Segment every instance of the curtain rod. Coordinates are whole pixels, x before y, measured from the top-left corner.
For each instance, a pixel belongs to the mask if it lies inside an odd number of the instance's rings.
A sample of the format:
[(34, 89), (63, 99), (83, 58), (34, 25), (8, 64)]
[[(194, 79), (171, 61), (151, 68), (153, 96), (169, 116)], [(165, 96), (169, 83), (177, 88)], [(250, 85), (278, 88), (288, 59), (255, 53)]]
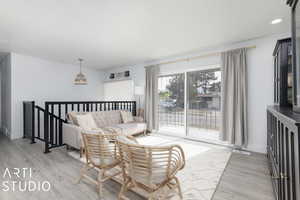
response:
[[(160, 65), (173, 64), (179, 62), (186, 62), (184, 61), (188, 62), (188, 61), (197, 59), (205, 57), (215, 56), (219, 55), (223, 52), (226, 52), (224, 51), (220, 51), (218, 52), (205, 54), (201, 55), (188, 58), (178, 59), (173, 61), (169, 61), (163, 62), (156, 64), (145, 66), (145, 68), (151, 66), (156, 65)], [(255, 46), (248, 46), (243, 48), (250, 49), (256, 48), (256, 46)], [(236, 50), (241, 48), (236, 48), (238, 49), (225, 50), (227, 51), (231, 51)]]

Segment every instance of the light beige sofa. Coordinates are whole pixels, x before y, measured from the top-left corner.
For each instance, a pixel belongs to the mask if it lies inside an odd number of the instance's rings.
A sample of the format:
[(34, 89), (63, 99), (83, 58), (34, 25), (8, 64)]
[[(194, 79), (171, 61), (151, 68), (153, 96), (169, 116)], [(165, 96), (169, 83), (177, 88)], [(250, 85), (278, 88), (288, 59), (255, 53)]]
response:
[(88, 129), (80, 127), (77, 120), (76, 121), (76, 116), (81, 115), (88, 114), (86, 113), (82, 113), (74, 112), (68, 113), (68, 123), (63, 123), (63, 140), (66, 145), (77, 149), (81, 149), (82, 145), (81, 132), (85, 131), (86, 132), (96, 132), (100, 131), (108, 133), (114, 133), (126, 135), (133, 135), (141, 133), (146, 133), (147, 127), (145, 121), (140, 117), (133, 117), (133, 122), (123, 123), (121, 112), (123, 111), (115, 110), (113, 111), (109, 111), (89, 112), (92, 116), (97, 126), (97, 129)]

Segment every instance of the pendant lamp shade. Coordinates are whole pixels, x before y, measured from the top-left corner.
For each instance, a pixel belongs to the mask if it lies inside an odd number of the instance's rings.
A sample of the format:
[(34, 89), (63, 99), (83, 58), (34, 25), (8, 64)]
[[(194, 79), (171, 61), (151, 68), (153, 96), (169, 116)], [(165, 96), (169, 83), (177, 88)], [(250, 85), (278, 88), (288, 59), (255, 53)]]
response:
[(74, 84), (77, 85), (85, 85), (87, 84), (87, 80), (86, 76), (82, 73), (82, 65), (83, 59), (81, 58), (78, 59), (80, 63), (80, 71), (77, 75), (74, 81)]

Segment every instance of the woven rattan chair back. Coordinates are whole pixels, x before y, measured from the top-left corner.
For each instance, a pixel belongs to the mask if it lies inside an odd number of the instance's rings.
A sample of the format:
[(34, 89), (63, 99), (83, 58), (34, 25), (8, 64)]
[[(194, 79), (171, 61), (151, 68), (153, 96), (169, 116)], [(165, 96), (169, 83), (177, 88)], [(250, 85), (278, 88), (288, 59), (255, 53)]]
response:
[(118, 143), (119, 149), (122, 161), (123, 175), (126, 178), (131, 180), (135, 186), (141, 187), (151, 193), (156, 191), (161, 187), (169, 183), (172, 179), (176, 178), (176, 183), (178, 180), (175, 176), (178, 171), (184, 168), (185, 162), (184, 152), (180, 146), (176, 145), (167, 146), (163, 147), (157, 146), (144, 146), (142, 145), (125, 143), (119, 140)]
[(83, 140), (85, 149), (85, 154), (87, 163), (90, 163), (101, 168), (110, 168), (112, 164), (113, 165), (119, 160), (118, 147), (117, 149), (116, 139), (116, 135), (110, 134), (90, 134), (82, 133)]
[[(108, 173), (107, 172), (117, 168), (121, 162), (118, 151), (116, 139), (116, 134), (104, 134), (102, 131), (97, 133), (82, 133), (82, 137), (84, 145), (86, 160), (85, 166), (81, 169), (80, 176), (77, 182), (80, 183), (81, 179), (85, 178), (91, 182), (97, 185), (100, 197), (103, 198), (103, 183), (107, 180), (119, 175), (121, 173), (120, 169), (114, 172)], [(98, 172), (97, 179), (92, 178), (88, 174), (89, 169), (96, 169)]]

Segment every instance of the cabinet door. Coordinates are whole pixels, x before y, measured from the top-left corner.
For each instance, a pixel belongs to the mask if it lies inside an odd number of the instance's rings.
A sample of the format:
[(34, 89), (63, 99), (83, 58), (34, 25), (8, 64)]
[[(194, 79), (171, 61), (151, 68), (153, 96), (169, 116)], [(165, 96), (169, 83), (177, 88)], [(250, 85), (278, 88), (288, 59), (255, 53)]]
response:
[(278, 124), (280, 124), (276, 117), (269, 112), (267, 112), (267, 154), (269, 162), (269, 167), (272, 184), (276, 200), (279, 200), (279, 195), (281, 191), (280, 182), (280, 176), (278, 164), (279, 164), (278, 160), (279, 160), (277, 151), (278, 143), (278, 138), (277, 134), (278, 134), (277, 128), (279, 127)]
[(279, 47), (277, 52), (275, 56), (274, 57), (274, 102), (275, 104), (279, 104), (280, 102), (280, 59), (281, 61), (280, 56), (280, 47)]
[(273, 187), (276, 198), (276, 200), (300, 200), (300, 168), (299, 170), (300, 161), (299, 157), (300, 149), (299, 124), (292, 120), (286, 117), (282, 117), (282, 115), (275, 115), (268, 111), (267, 118), (267, 132), (268, 132), (267, 136), (268, 148), (267, 155), (269, 160), (270, 174), (271, 174)]
[(299, 143), (295, 141), (295, 137), (296, 139), (294, 132), (288, 132), (286, 139), (287, 146), (286, 151), (287, 153), (286, 158), (287, 156), (286, 162), (286, 166), (287, 166), (286, 170), (287, 184), (286, 182), (287, 192), (287, 198), (291, 200), (295, 200), (297, 199), (297, 195), (296, 188), (297, 183), (295, 175), (296, 175), (295, 166), (295, 161), (297, 156), (295, 153), (295, 144)]
[(294, 134), (294, 131), (292, 131), (282, 123), (280, 123), (280, 147), (279, 145), (280, 152), (279, 175), (280, 179), (279, 180), (278, 192), (279, 196), (279, 200), (299, 200), (299, 189), (300, 191), (299, 184), (299, 148), (298, 150), (299, 143), (298, 138), (298, 134)]
[(278, 64), (279, 72), (279, 80), (280, 90), (279, 97), (280, 95), (279, 104), (282, 106), (287, 106), (289, 105), (288, 100), (288, 67), (289, 69), (288, 60), (288, 51), (289, 43), (283, 43), (280, 45), (279, 60)]
[(278, 102), (277, 95), (278, 97), (277, 92), (277, 56), (275, 56), (274, 59), (274, 103), (277, 104)]
[(280, 83), (281, 79), (280, 67), (281, 59), (281, 46), (280, 46), (276, 56), (277, 58), (277, 64), (276, 68), (277, 72), (276, 71), (277, 75), (276, 81), (277, 89), (277, 104), (280, 104), (280, 101), (281, 87)]
[(280, 200), (284, 200), (284, 186), (282, 178), (281, 180), (281, 176), (283, 169), (283, 159), (283, 140), (283, 125), (279, 120), (278, 124), (278, 128), (277, 130), (279, 138), (278, 137), (279, 143), (278, 147), (279, 159), (279, 164), (278, 177), (279, 175), (278, 184), (278, 199)]
[(290, 182), (287, 180), (290, 178), (289, 175), (289, 158), (290, 160), (289, 153), (290, 155), (289, 148), (289, 131), (287, 127), (283, 127), (282, 134), (283, 146), (282, 151), (283, 155), (283, 159), (281, 175), (282, 184), (283, 192), (283, 199), (287, 200), (291, 200), (290, 189)]
[(295, 195), (296, 196), (295, 199), (300, 199), (300, 148), (299, 150), (300, 143), (300, 139), (299, 135), (300, 131), (298, 127), (298, 131), (296, 135), (296, 131), (293, 137), (294, 142), (293, 143), (293, 151), (294, 155), (293, 164), (292, 166), (294, 170), (292, 171), (294, 172), (293, 177), (295, 177), (295, 179), (293, 181), (295, 185), (293, 187)]

